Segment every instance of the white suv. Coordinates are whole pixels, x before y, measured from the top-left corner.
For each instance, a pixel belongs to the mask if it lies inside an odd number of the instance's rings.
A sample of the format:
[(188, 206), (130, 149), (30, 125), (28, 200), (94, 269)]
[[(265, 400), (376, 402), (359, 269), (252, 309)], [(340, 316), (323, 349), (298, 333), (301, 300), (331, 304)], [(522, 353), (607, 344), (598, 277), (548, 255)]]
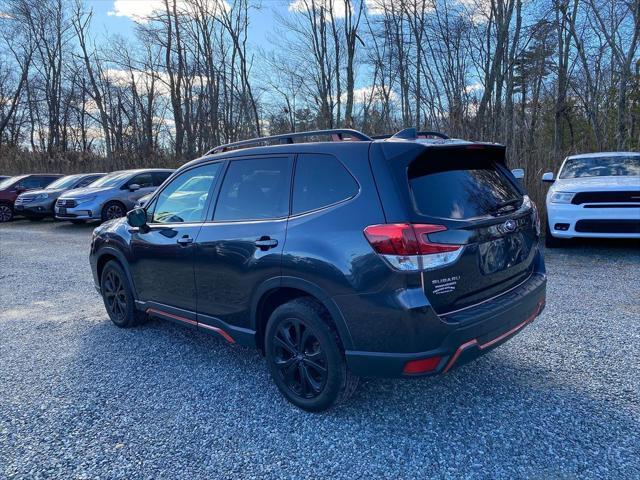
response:
[(558, 247), (562, 239), (578, 237), (603, 238), (640, 238), (640, 153), (626, 152), (608, 153), (604, 152), (570, 156), (565, 159), (555, 180), (552, 172), (545, 173), (542, 177), (543, 181), (553, 183), (546, 196), (547, 219), (545, 240), (548, 247)]

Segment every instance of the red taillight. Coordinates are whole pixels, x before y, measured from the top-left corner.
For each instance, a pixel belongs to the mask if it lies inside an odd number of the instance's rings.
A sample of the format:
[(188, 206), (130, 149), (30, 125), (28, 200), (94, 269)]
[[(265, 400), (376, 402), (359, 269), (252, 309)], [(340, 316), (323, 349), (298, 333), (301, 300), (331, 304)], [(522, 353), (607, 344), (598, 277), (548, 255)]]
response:
[(376, 252), (385, 255), (427, 255), (436, 253), (449, 252), (459, 249), (460, 245), (450, 245), (434, 243), (429, 240), (428, 234), (446, 230), (443, 225), (413, 224), (404, 223), (400, 224), (386, 224), (374, 225), (366, 227), (364, 231), (366, 237)]
[(403, 371), (403, 373), (408, 374), (417, 374), (430, 372), (436, 369), (441, 361), (441, 357), (437, 356), (424, 359), (410, 361), (405, 364)]
[(401, 270), (419, 270), (423, 268), (434, 268), (455, 261), (458, 255), (452, 252), (460, 253), (461, 245), (441, 244), (430, 241), (429, 234), (446, 230), (442, 225), (398, 223), (394, 224), (383, 224), (367, 226), (364, 230), (364, 234), (374, 250), (388, 260), (394, 268)]
[(366, 227), (364, 233), (367, 239), (377, 253), (385, 255), (418, 255), (418, 242), (413, 228), (411, 224), (381, 224)]

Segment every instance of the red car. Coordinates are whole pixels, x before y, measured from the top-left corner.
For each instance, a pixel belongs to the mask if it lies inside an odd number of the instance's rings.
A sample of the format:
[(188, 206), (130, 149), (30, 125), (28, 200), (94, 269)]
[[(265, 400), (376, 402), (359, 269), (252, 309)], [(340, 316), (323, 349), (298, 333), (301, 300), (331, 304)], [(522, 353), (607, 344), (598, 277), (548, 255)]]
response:
[(14, 204), (17, 197), (22, 193), (29, 190), (44, 188), (55, 180), (63, 176), (59, 174), (30, 174), (28, 175), (14, 176), (0, 181), (0, 223), (8, 222), (13, 219), (14, 213)]

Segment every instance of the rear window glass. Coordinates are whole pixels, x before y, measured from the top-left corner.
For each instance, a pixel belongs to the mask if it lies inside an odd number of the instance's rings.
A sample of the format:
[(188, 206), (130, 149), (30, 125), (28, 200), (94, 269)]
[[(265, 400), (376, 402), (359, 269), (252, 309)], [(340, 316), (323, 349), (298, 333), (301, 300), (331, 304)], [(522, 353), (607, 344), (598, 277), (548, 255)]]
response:
[(427, 155), (423, 155), (411, 163), (408, 172), (410, 187), (415, 210), (422, 215), (454, 219), (464, 219), (505, 213), (518, 207), (522, 201), (522, 196), (515, 185), (507, 178), (508, 172), (505, 167), (490, 159), (459, 152), (451, 152), (448, 157), (465, 154), (465, 158), (431, 158)]
[(342, 164), (334, 157), (330, 155), (314, 154), (304, 154), (299, 156), (296, 166), (293, 195), (293, 215), (321, 208), (350, 198), (358, 193), (358, 185), (355, 180)]

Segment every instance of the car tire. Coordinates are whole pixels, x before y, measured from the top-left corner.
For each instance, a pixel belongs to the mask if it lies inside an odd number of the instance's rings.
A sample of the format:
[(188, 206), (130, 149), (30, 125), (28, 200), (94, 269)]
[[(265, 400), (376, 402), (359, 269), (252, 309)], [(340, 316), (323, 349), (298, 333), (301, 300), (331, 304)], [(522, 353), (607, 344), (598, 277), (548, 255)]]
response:
[(105, 204), (102, 209), (101, 216), (102, 222), (104, 222), (118, 218), (124, 217), (127, 212), (126, 207), (121, 202), (117, 201), (110, 201)]
[(121, 328), (129, 328), (140, 324), (146, 319), (146, 315), (142, 312), (138, 311), (135, 306), (135, 300), (128, 278), (121, 265), (116, 260), (111, 260), (106, 263), (101, 273), (100, 288), (106, 310), (112, 322), (117, 326)]
[(12, 220), (14, 216), (14, 212), (12, 207), (10, 204), (6, 203), (0, 203), (0, 223), (3, 223), (8, 222)]
[(286, 399), (303, 410), (315, 412), (323, 411), (347, 399), (356, 389), (359, 378), (348, 371), (338, 336), (329, 316), (319, 303), (309, 298), (300, 298), (277, 307), (268, 320), (265, 334), (265, 350), (268, 366), (273, 379), (280, 391)]
[(548, 221), (548, 219), (545, 223), (545, 248), (557, 248), (563, 246), (563, 240), (558, 238), (554, 237), (551, 233)]

